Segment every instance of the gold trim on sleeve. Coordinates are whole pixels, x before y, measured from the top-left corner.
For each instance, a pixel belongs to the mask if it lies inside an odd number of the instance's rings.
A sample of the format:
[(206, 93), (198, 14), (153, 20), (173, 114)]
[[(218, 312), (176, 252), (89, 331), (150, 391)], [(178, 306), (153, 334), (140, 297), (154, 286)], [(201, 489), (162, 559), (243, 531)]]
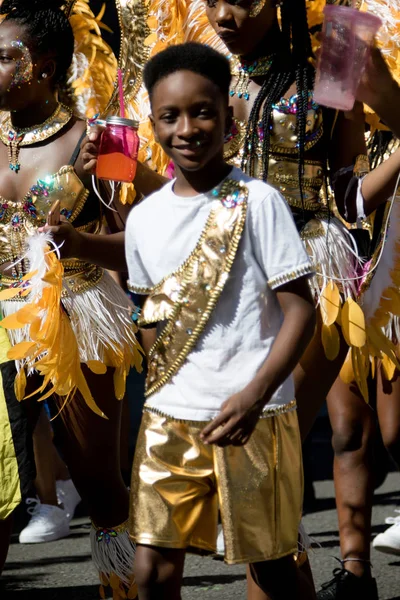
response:
[(304, 276), (314, 274), (314, 268), (312, 264), (308, 264), (297, 268), (294, 270), (283, 274), (273, 278), (269, 279), (268, 285), (272, 290), (276, 288), (289, 282)]

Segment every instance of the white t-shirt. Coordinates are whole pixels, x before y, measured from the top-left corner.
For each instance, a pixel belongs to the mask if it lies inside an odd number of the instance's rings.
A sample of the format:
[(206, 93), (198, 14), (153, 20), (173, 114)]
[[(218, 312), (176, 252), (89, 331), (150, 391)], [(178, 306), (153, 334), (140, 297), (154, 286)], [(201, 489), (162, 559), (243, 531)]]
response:
[[(274, 289), (291, 280), (312, 273), (310, 261), (298, 234), (289, 208), (280, 193), (271, 186), (245, 175), (234, 167), (228, 177), (243, 181), (249, 189), (247, 218), (239, 247), (228, 279), (209, 321), (197, 343), (176, 375), (158, 391), (147, 399), (146, 405), (174, 418), (198, 421), (209, 421), (218, 414), (223, 402), (249, 384), (267, 358), (281, 325), (283, 317)], [(173, 192), (174, 184), (173, 180), (131, 210), (126, 229), (126, 255), (129, 272), (129, 284), (134, 288), (150, 288), (175, 271), (187, 258), (196, 246), (214, 203), (221, 202), (209, 193), (187, 198), (178, 196)], [(277, 389), (266, 408), (277, 408), (294, 400), (294, 386), (291, 376)]]

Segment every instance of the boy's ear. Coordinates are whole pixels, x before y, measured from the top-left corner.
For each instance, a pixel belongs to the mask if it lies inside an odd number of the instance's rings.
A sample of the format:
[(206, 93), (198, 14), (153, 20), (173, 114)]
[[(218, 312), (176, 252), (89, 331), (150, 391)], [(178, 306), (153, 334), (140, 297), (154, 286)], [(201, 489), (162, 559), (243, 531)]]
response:
[(226, 121), (225, 126), (225, 133), (227, 136), (230, 132), (232, 127), (233, 120), (234, 110), (232, 106), (229, 106), (228, 109)]
[(154, 135), (155, 140), (158, 144), (159, 142), (158, 136), (156, 131), (155, 122), (154, 118), (152, 114), (150, 114), (149, 117), (152, 128)]

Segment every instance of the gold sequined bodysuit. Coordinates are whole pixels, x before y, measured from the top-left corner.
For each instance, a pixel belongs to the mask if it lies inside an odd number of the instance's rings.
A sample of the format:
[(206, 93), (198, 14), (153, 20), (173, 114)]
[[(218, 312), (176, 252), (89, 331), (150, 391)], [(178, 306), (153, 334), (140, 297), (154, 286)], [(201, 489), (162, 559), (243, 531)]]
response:
[[(352, 252), (353, 243), (347, 229), (339, 219), (335, 218), (329, 209), (325, 186), (327, 172), (329, 139), (334, 123), (334, 113), (321, 108), (314, 100), (310, 91), (308, 102), (308, 111), (306, 125), (305, 152), (303, 184), (303, 203), (301, 198), (299, 180), (297, 117), (297, 95), (287, 99), (283, 98), (273, 107), (268, 172), (268, 182), (280, 191), (290, 206), (297, 228), (317, 273), (310, 281), (310, 285), (316, 298), (318, 298), (328, 278), (334, 277), (345, 296), (356, 297), (356, 288), (354, 284), (356, 272), (355, 258)], [(246, 123), (235, 119), (230, 133), (226, 141), (224, 157), (230, 163), (240, 167), (243, 161), (245, 149)], [(252, 176), (263, 179), (262, 146), (264, 132), (261, 121), (258, 126), (258, 143)]]
[[(323, 110), (313, 100), (310, 93), (306, 126), (305, 160), (303, 186), (303, 204), (300, 195), (298, 174), (297, 95), (292, 96), (289, 100), (283, 99), (275, 105), (272, 113), (271, 146), (268, 173), (268, 182), (278, 188), (296, 215), (298, 209), (309, 211), (315, 213), (326, 210), (326, 201), (323, 191), (326, 169), (326, 151)], [(243, 159), (246, 128), (246, 123), (235, 119), (230, 133), (226, 141), (224, 155), (226, 160), (236, 166), (240, 167)], [(261, 162), (263, 133), (262, 123), (259, 123), (256, 168), (253, 176), (262, 179), (262, 166)], [(317, 158), (311, 160), (310, 155)]]
[[(13, 266), (10, 275), (1, 274), (1, 287), (9, 287), (17, 284), (29, 269), (22, 259), (26, 251), (26, 240), (40, 227), (45, 225), (48, 212), (56, 200), (60, 200), (60, 212), (67, 219), (79, 230), (92, 233), (99, 233), (101, 228), (101, 213), (99, 201), (89, 193), (75, 171), (72, 164), (61, 167), (58, 172), (36, 182), (22, 200), (15, 202), (0, 197), (0, 266), (10, 262)], [(97, 283), (102, 274), (102, 269), (75, 259), (63, 260), (65, 277), (72, 292), (78, 293)]]

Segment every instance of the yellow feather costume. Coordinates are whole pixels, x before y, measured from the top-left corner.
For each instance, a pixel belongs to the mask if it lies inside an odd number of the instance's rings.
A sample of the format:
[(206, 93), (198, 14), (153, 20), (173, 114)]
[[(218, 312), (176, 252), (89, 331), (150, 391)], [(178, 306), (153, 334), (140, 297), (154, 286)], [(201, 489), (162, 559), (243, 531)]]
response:
[[(18, 362), (19, 372), (15, 382), (16, 394), (20, 401), (25, 395), (26, 373), (35, 369), (43, 375), (43, 384), (39, 390), (43, 399), (54, 393), (69, 399), (78, 388), (89, 407), (101, 416), (106, 417), (95, 404), (82, 372), (81, 363), (85, 363), (95, 374), (104, 374), (109, 366), (114, 369), (114, 386), (117, 399), (122, 399), (125, 393), (125, 380), (132, 366), (141, 371), (142, 356), (134, 335), (137, 329), (130, 316), (133, 309), (124, 293), (104, 274), (92, 272), (94, 287), (89, 284), (90, 276), (87, 272), (87, 285), (80, 286), (84, 293), (75, 293), (65, 276), (63, 266), (46, 242), (46, 235), (29, 230), (27, 238), (28, 251), (25, 257), (31, 266), (35, 263), (40, 276), (24, 277), (19, 286), (6, 289), (0, 292), (4, 315), (1, 325), (8, 330), (14, 344), (7, 355)], [(72, 89), (76, 112), (83, 118), (116, 110), (116, 79), (118, 65), (125, 70), (125, 88), (128, 98), (140, 88), (142, 68), (148, 55), (144, 51), (142, 66), (137, 66), (138, 55), (132, 56), (131, 48), (143, 48), (148, 31), (144, 12), (137, 14), (138, 0), (117, 0), (117, 6), (124, 43), (119, 61), (101, 37), (102, 21), (105, 5), (97, 17), (91, 11), (88, 0), (78, 0), (67, 2), (64, 9), (70, 20), (75, 38), (75, 51), (68, 81)], [(67, 186), (73, 186), (70, 191), (80, 202), (84, 201), (85, 191), (64, 168), (54, 177), (64, 179), (59, 189), (67, 192)], [(85, 312), (91, 314), (92, 323), (87, 322), (85, 328), (80, 327), (80, 321), (85, 320)], [(18, 296), (27, 297), (20, 310), (16, 301)], [(70, 319), (63, 305), (72, 311)]]

